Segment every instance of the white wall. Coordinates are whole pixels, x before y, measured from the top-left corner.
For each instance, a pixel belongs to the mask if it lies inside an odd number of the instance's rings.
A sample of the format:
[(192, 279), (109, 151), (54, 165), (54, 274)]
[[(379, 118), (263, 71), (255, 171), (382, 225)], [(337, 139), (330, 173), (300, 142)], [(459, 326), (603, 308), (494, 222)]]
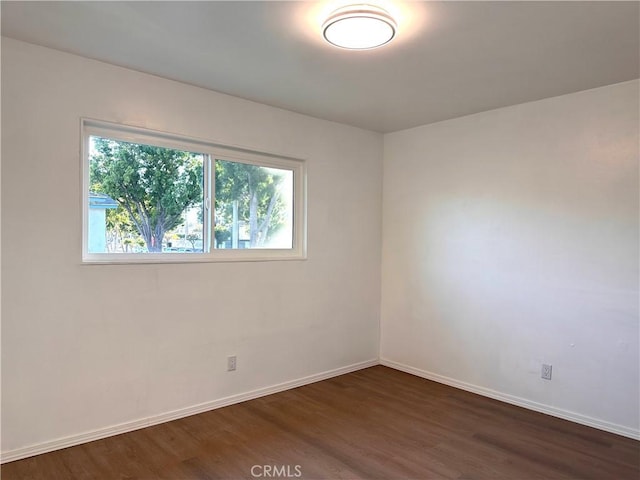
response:
[[(638, 211), (638, 81), (634, 81), (483, 113), (386, 135), (384, 146), (382, 309), (381, 358), (396, 366), (471, 389), (568, 416), (637, 437), (639, 424)], [(540, 379), (540, 363), (553, 364), (553, 378), (551, 382)]]
[[(379, 325), (382, 135), (300, 115), (121, 68), (8, 39), (2, 39), (2, 257), (2, 448), (4, 452), (174, 410), (377, 358)], [(118, 122), (308, 159), (308, 261), (155, 265), (81, 265), (80, 160), (80, 116)], [(226, 355), (238, 355), (238, 371), (226, 373)]]
[[(28, 447), (377, 358), (380, 287), (382, 137), (378, 134), (327, 122), (5, 38), (2, 43), (2, 451), (15, 452)], [(638, 81), (502, 109), (384, 136), (383, 276), (381, 356), (394, 366), (560, 411), (627, 434), (638, 433)], [(79, 123), (81, 116), (156, 129), (308, 159), (309, 260), (294, 262), (235, 263), (117, 266), (81, 265)], [(538, 377), (542, 362), (554, 365), (554, 379), (547, 383)], [(238, 354), (239, 370), (233, 374), (224, 371), (228, 354)]]

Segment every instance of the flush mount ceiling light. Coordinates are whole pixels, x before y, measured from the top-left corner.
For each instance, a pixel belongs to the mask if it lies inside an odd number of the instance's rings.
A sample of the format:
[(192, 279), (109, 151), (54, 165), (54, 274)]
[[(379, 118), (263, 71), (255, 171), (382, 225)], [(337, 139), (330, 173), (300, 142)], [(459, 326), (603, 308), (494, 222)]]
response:
[(351, 5), (336, 10), (327, 18), (322, 27), (324, 37), (329, 43), (342, 48), (359, 50), (376, 48), (388, 43), (394, 38), (397, 27), (396, 22), (390, 14), (381, 8), (370, 5)]

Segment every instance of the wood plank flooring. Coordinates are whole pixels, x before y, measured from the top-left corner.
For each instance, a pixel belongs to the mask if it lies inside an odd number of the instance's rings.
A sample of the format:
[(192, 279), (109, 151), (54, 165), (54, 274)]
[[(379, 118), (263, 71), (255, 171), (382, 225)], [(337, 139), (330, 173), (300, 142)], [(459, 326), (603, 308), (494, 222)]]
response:
[(3, 465), (0, 471), (3, 480), (34, 479), (176, 479), (296, 478), (315, 479), (485, 479), (489, 480), (566, 479), (640, 479), (640, 442), (509, 405), (380, 366), (353, 373), (273, 395), (117, 436)]

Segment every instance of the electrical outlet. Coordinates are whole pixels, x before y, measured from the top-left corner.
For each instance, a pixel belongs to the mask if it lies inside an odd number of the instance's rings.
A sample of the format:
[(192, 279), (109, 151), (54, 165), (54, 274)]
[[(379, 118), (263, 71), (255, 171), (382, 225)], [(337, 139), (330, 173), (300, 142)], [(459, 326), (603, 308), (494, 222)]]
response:
[(552, 378), (552, 365), (544, 364), (542, 366), (541, 373), (541, 377), (542, 379), (551, 380)]
[(227, 359), (227, 371), (235, 371), (236, 369), (237, 363), (237, 359), (235, 355), (233, 356), (229, 356)]

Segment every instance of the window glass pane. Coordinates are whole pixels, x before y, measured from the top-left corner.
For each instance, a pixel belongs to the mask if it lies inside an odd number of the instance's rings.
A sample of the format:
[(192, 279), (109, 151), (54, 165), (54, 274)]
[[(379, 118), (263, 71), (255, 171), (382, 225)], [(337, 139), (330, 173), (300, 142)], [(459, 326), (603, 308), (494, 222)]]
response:
[(215, 248), (224, 249), (270, 248), (275, 249), (293, 249), (293, 170), (274, 168), (229, 161), (215, 160)]
[(205, 250), (203, 218), (204, 212), (204, 194), (203, 181), (204, 155), (190, 152), (142, 144), (125, 142), (91, 135), (89, 142), (88, 253), (196, 253)]

